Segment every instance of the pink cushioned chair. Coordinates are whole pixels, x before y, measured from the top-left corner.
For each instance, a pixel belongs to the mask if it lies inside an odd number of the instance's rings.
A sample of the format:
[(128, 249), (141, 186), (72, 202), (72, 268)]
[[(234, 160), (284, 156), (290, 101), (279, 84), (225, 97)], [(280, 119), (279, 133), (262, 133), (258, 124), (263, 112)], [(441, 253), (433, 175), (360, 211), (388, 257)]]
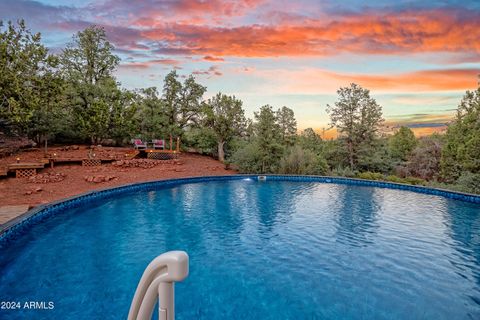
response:
[(147, 149), (147, 147), (146, 143), (143, 143), (141, 139), (132, 139), (132, 143), (134, 144), (134, 148), (138, 150), (143, 150)]
[(161, 139), (162, 140), (157, 139), (153, 139), (152, 141), (153, 145), (153, 149), (163, 149), (164, 151), (165, 147), (165, 140)]

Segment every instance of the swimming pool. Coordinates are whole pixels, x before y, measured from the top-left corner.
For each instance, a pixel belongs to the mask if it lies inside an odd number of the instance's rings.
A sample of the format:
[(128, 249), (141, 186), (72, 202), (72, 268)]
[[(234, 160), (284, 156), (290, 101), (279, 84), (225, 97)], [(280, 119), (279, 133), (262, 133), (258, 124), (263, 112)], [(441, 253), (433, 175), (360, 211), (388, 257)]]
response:
[(44, 310), (0, 310), (0, 319), (119, 319), (126, 317), (137, 284), (146, 265), (161, 252), (178, 249), (187, 251), (190, 257), (190, 275), (184, 282), (176, 284), (176, 319), (480, 319), (480, 205), (436, 195), (346, 183), (329, 179), (321, 183), (312, 178), (292, 177), (270, 177), (260, 182), (256, 177), (236, 176), (227, 178), (191, 179), (129, 187), (120, 192), (109, 190), (99, 196), (91, 195), (63, 204), (40, 211), (36, 222), (6, 233), (0, 241), (0, 301), (37, 301), (52, 302), (55, 308)]

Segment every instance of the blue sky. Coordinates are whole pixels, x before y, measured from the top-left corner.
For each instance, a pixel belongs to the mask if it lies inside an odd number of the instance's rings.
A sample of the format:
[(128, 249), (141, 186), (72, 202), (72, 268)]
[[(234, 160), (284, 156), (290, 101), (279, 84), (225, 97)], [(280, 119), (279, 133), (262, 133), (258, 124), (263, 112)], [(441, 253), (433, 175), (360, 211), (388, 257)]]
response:
[(249, 116), (262, 105), (270, 104), (277, 108), (286, 105), (294, 110), (300, 128), (312, 127), (318, 130), (329, 125), (325, 105), (335, 103), (337, 88), (355, 82), (370, 90), (372, 95), (383, 107), (385, 119), (390, 123), (432, 125), (431, 129), (436, 131), (439, 122), (446, 123), (450, 119), (464, 92), (477, 87), (477, 76), (480, 72), (480, 1), (321, 1), (245, 0), (231, 1), (213, 0), (209, 1), (193, 0), (166, 1), (158, 0), (109, 0), (88, 2), (51, 0), (26, 1), (22, 0), (1, 0), (0, 5), (0, 20), (25, 19), (31, 29), (42, 33), (44, 43), (54, 52), (59, 52), (75, 33), (92, 24), (103, 26), (122, 61), (116, 75), (123, 86), (131, 89), (154, 86), (161, 87), (164, 76), (175, 67), (182, 76), (193, 73), (199, 82), (208, 87), (207, 98), (219, 91), (235, 95), (242, 100)]

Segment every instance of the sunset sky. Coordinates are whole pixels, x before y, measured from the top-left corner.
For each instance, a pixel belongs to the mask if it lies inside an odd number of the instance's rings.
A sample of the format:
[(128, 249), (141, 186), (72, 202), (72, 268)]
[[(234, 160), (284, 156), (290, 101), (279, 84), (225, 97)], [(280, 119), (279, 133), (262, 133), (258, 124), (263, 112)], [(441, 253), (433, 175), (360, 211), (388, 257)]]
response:
[(319, 129), (328, 126), (328, 116), (324, 108), (336, 100), (336, 90), (353, 82), (371, 90), (371, 94), (383, 107), (384, 115), (388, 122), (408, 124), (427, 132), (432, 128), (439, 128), (450, 119), (465, 90), (476, 88), (480, 71), (480, 1), (362, 1), (350, 0), (320, 1), (310, 0), (290, 1), (276, 0), (210, 1), (188, 0), (124, 0), (82, 1), (39, 0), (35, 1), (13, 0), (0, 0), (0, 20), (25, 19), (29, 28), (42, 33), (44, 43), (54, 52), (58, 52), (70, 41), (73, 34), (92, 24), (104, 26), (122, 61), (116, 75), (123, 86), (129, 89), (162, 85), (162, 79), (174, 67), (182, 75), (195, 74), (198, 81), (208, 87), (207, 98), (219, 91), (235, 95), (241, 99), (249, 117), (262, 105), (269, 104), (276, 108), (286, 105), (295, 111), (300, 129), (308, 127)]

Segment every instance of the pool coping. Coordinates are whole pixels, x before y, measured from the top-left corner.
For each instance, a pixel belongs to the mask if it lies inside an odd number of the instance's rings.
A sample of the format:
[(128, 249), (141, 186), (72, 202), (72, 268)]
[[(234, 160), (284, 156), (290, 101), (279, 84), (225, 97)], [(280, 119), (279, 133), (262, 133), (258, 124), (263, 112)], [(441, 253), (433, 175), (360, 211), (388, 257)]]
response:
[(173, 186), (182, 184), (214, 181), (235, 180), (239, 180), (247, 178), (254, 178), (260, 180), (259, 177), (266, 177), (266, 180), (279, 181), (288, 181), (311, 182), (341, 184), (374, 187), (402, 190), (425, 194), (441, 196), (445, 198), (463, 201), (471, 203), (480, 204), (480, 195), (464, 193), (437, 188), (382, 181), (360, 179), (356, 178), (304, 175), (246, 174), (238, 174), (236, 175), (226, 175), (204, 176), (177, 178), (134, 183), (113, 187), (93, 190), (38, 206), (11, 220), (0, 226), (0, 247), (2, 247), (19, 236), (31, 226), (42, 221), (64, 209), (77, 207), (91, 200), (105, 199), (113, 195), (144, 190), (153, 190), (158, 187)]

